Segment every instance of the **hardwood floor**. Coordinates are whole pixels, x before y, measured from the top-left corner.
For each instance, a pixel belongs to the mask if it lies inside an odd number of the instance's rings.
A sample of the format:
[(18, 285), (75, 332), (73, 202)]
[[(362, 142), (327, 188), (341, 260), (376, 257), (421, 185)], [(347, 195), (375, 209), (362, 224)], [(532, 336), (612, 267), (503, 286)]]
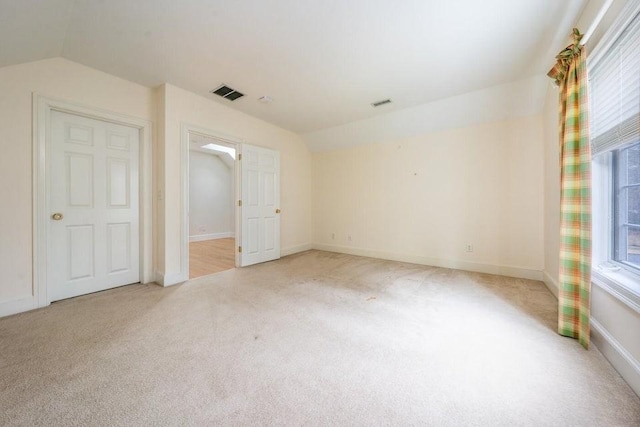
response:
[(235, 268), (235, 238), (225, 238), (223, 239), (218, 239), (195, 242), (190, 242), (189, 247), (189, 279), (203, 276), (230, 269)]

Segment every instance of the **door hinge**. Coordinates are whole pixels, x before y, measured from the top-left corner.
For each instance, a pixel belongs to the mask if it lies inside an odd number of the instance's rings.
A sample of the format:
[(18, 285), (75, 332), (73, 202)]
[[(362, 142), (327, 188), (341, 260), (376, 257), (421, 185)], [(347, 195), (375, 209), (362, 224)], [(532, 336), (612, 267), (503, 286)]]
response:
[(242, 160), (242, 154), (240, 154), (242, 153), (238, 154), (238, 160)]
[(241, 207), (242, 206), (242, 202), (240, 199), (238, 202), (238, 206)]
[(241, 253), (242, 253), (242, 248), (240, 245), (238, 248), (238, 252)]

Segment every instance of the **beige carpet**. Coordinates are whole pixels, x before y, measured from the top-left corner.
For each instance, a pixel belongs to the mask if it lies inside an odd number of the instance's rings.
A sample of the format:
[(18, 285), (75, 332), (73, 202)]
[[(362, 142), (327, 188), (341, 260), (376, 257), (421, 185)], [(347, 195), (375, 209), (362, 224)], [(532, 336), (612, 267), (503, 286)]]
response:
[(135, 285), (56, 303), (49, 308), (0, 319), (0, 425), (123, 425), (387, 425), (478, 426), (640, 426), (640, 401), (597, 350), (584, 351), (576, 341), (555, 334), (556, 302), (542, 283), (538, 282), (313, 251), (266, 264), (223, 272), (166, 289), (153, 285)]

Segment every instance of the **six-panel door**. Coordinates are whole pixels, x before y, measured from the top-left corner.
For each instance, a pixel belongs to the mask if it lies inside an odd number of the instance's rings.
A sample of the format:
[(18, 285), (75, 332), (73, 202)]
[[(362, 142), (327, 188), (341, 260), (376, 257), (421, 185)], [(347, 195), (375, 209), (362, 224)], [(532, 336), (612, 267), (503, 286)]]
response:
[(240, 255), (241, 267), (280, 258), (280, 217), (279, 213), (280, 193), (280, 161), (279, 152), (259, 147), (242, 144), (242, 159), (240, 163), (242, 177), (241, 238), (242, 251)]
[(140, 281), (139, 255), (139, 129), (132, 128), (60, 112), (54, 110), (51, 114), (48, 186), (50, 219), (48, 225), (47, 264), (49, 299), (54, 301)]

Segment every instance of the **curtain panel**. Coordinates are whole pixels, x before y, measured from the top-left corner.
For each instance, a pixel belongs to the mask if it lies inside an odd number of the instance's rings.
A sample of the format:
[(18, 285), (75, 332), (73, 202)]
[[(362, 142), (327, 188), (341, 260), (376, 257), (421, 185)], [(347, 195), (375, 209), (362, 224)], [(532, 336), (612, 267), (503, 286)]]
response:
[(588, 84), (585, 48), (579, 43), (583, 35), (575, 28), (572, 33), (573, 43), (558, 54), (556, 64), (548, 74), (559, 87), (559, 125), (561, 193), (560, 210), (560, 231), (559, 312), (558, 331), (561, 335), (576, 338), (585, 348), (589, 348), (590, 338), (591, 249), (591, 159), (588, 116)]

